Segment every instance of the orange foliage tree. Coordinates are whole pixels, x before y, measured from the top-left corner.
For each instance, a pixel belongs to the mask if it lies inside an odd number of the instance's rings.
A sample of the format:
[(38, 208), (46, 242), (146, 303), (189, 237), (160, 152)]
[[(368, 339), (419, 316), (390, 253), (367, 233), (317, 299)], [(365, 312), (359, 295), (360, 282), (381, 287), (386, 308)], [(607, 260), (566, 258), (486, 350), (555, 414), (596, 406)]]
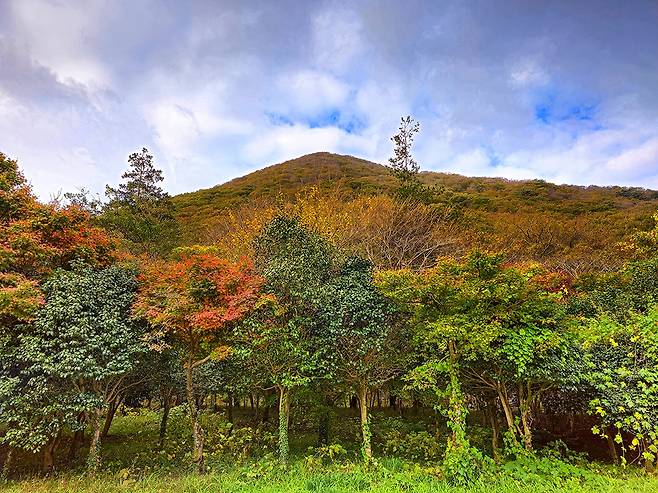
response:
[(91, 264), (108, 264), (112, 259), (114, 251), (114, 241), (103, 230), (91, 225), (89, 215), (77, 207), (60, 207), (57, 203), (45, 204), (39, 203), (18, 167), (17, 162), (0, 153), (0, 317), (6, 325), (13, 325), (13, 322), (30, 320), (41, 303), (42, 299), (38, 284), (56, 268), (68, 266), (71, 260), (81, 258)]
[(241, 320), (251, 311), (258, 299), (263, 280), (254, 273), (252, 263), (244, 258), (235, 263), (225, 260), (203, 250), (187, 249), (177, 260), (155, 262), (147, 266), (140, 277), (141, 287), (134, 308), (135, 314), (144, 318), (159, 331), (182, 347), (186, 355), (183, 364), (186, 376), (186, 393), (190, 413), (194, 446), (194, 460), (200, 473), (204, 471), (203, 456), (204, 431), (198, 421), (198, 411), (194, 397), (194, 369), (214, 357), (220, 357), (226, 350), (227, 329), (233, 324)]

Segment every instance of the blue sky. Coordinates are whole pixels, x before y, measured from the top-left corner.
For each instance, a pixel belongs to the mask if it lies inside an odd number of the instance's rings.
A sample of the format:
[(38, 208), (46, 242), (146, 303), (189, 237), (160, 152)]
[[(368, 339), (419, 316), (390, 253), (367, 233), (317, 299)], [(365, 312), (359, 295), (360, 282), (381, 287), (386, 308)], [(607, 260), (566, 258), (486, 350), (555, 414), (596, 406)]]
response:
[(390, 139), (401, 116), (411, 114), (422, 123), (415, 152), (422, 169), (511, 178), (541, 178), (559, 183), (631, 185), (658, 188), (658, 4), (654, 1), (386, 1), (306, 1), (45, 0), (0, 0), (0, 151), (17, 158), (41, 198), (84, 187), (100, 192), (106, 183), (116, 183), (131, 152), (147, 145), (166, 174), (166, 188), (173, 193), (209, 187), (261, 167), (311, 152), (330, 151), (385, 162), (392, 152)]

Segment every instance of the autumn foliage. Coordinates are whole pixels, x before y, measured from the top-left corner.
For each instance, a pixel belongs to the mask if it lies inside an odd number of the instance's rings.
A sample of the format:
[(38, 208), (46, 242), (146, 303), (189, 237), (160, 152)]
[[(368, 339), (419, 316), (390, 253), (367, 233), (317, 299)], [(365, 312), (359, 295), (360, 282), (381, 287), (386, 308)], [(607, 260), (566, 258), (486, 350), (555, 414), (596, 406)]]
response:
[(234, 263), (228, 261), (207, 253), (200, 254), (186, 254), (176, 261), (160, 261), (147, 265), (140, 277), (140, 293), (134, 308), (136, 314), (143, 316), (153, 325), (178, 338), (188, 341), (204, 340), (213, 337), (216, 332), (231, 323), (240, 319), (250, 310), (258, 296), (262, 280), (254, 274), (252, 262), (244, 258)]

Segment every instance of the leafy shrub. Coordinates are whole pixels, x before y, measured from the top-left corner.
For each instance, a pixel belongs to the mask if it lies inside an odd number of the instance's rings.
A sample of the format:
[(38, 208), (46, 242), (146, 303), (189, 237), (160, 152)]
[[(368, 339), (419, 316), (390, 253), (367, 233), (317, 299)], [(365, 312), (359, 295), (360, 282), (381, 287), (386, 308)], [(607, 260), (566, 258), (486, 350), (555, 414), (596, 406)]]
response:
[(478, 449), (467, 444), (455, 447), (448, 446), (443, 460), (442, 467), (443, 474), (449, 483), (456, 485), (466, 485), (474, 482), (480, 475), (485, 459), (483, 455)]
[(405, 434), (397, 430), (392, 430), (384, 437), (383, 450), (385, 454), (396, 456), (422, 463), (435, 463), (439, 461), (443, 452), (443, 448), (438, 439), (427, 431), (411, 432)]
[(347, 451), (342, 445), (336, 443), (327, 445), (315, 448), (311, 447), (309, 449), (312, 453), (304, 458), (307, 466), (312, 468), (321, 466), (325, 464), (333, 463), (337, 459), (346, 455)]

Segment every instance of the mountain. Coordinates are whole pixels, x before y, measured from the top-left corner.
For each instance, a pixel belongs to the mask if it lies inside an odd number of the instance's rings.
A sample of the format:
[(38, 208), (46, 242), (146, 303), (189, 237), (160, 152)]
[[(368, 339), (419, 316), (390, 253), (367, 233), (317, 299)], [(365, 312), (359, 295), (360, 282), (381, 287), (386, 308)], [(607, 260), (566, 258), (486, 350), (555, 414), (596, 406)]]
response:
[[(605, 222), (611, 228), (610, 235), (618, 240), (635, 228), (646, 229), (651, 226), (651, 214), (658, 209), (658, 191), (634, 187), (557, 185), (540, 180), (511, 180), (499, 178), (468, 177), (455, 174), (432, 172), (422, 172), (420, 176), (424, 183), (437, 187), (463, 210), (478, 218), (479, 228), (491, 228), (508, 216), (515, 217), (526, 215), (531, 218), (543, 215), (560, 220), (578, 220), (593, 224)], [(318, 152), (267, 167), (220, 185), (175, 196), (173, 200), (177, 216), (193, 241), (203, 241), (204, 230), (214, 224), (219, 216), (227, 210), (264, 197), (279, 197), (283, 200), (289, 200), (301, 189), (313, 185), (323, 189), (342, 187), (357, 195), (373, 195), (391, 192), (397, 183), (387, 167), (355, 157), (324, 152)]]

